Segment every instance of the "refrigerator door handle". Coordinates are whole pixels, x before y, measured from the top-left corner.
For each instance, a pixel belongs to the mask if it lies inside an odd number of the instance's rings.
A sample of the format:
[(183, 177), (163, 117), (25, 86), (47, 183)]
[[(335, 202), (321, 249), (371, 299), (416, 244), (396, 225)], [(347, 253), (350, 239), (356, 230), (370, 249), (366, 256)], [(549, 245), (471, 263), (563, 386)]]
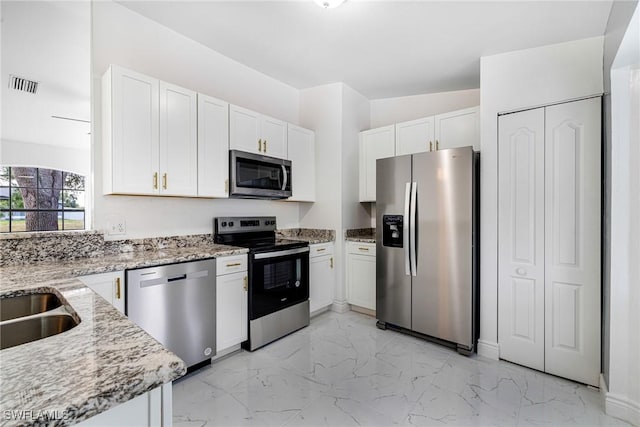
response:
[(410, 251), (409, 244), (410, 226), (411, 228), (410, 219), (410, 201), (411, 183), (407, 181), (405, 189), (404, 221), (403, 228), (403, 242), (405, 265), (405, 273), (407, 276), (411, 276), (410, 263)]
[(410, 235), (410, 254), (411, 272), (412, 276), (417, 276), (417, 258), (416, 245), (417, 223), (416, 213), (417, 209), (417, 182), (413, 182), (411, 190), (410, 213), (409, 218), (411, 226)]

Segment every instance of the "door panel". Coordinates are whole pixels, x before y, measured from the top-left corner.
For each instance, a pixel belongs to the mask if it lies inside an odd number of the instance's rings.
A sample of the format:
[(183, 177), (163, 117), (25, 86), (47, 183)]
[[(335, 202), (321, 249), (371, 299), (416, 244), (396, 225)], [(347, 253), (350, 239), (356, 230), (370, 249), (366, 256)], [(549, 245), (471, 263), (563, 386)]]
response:
[(499, 199), (498, 214), (499, 230), (498, 303), (500, 358), (544, 371), (544, 188), (542, 184), (544, 179), (544, 108), (527, 111), (501, 116), (499, 120)]
[(391, 125), (386, 127), (360, 132), (359, 161), (359, 178), (360, 182), (359, 195), (360, 202), (376, 202), (376, 159), (392, 157), (395, 155), (395, 125)]
[(545, 224), (545, 263), (546, 359), (545, 368), (547, 372), (585, 383), (597, 386), (600, 368), (600, 208), (601, 165), (600, 98), (593, 98), (546, 108), (545, 179), (545, 202), (547, 206)]
[(229, 148), (263, 155), (261, 141), (259, 144), (260, 124), (260, 115), (253, 111), (240, 107), (234, 105), (230, 105), (229, 110)]
[(473, 277), (472, 246), (473, 193), (473, 152), (470, 147), (413, 155), (413, 181), (417, 187), (416, 242), (417, 271), (412, 281), (412, 329), (425, 334), (471, 347), (473, 343), (472, 322), (472, 283)]
[(228, 151), (229, 147), (229, 125), (228, 114), (229, 108), (228, 103), (202, 94), (198, 94), (198, 169), (198, 197), (228, 197), (229, 159)]
[(451, 112), (435, 116), (434, 122), (435, 134), (435, 139), (437, 142), (438, 149), (444, 149), (468, 146), (473, 146), (475, 150), (480, 150), (479, 113), (479, 107), (465, 109)]
[[(405, 247), (410, 243), (403, 240), (403, 247), (393, 247), (383, 246), (383, 215), (400, 215), (404, 216), (406, 184), (411, 183), (411, 170), (412, 160), (411, 156), (401, 156), (392, 158), (379, 160), (377, 166), (376, 220), (378, 225), (376, 231), (376, 308), (377, 318), (381, 321), (409, 329), (411, 328), (411, 276), (405, 273)], [(403, 217), (403, 227), (408, 227), (408, 219)]]
[(404, 155), (430, 151), (430, 143), (435, 151), (434, 138), (434, 116), (425, 118), (396, 124), (396, 155)]
[(287, 126), (285, 122), (268, 117), (263, 116), (261, 119), (261, 134), (263, 141), (263, 154), (273, 157), (287, 159)]

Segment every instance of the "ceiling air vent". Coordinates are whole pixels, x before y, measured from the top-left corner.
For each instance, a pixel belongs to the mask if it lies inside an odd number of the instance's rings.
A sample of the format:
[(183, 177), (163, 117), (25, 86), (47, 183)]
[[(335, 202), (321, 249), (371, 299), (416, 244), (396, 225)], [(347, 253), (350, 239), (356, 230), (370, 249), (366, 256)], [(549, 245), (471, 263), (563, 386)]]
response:
[(22, 91), (34, 94), (36, 93), (39, 83), (35, 81), (29, 80), (18, 76), (10, 75), (9, 88), (15, 90)]

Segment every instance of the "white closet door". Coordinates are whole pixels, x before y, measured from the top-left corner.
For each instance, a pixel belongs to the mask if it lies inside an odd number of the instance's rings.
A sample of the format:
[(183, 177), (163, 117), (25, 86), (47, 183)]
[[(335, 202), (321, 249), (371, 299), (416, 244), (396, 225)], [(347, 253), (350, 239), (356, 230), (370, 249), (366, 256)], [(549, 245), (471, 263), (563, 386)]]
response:
[(499, 267), (498, 301), (500, 357), (504, 359), (544, 371), (544, 108), (506, 115), (499, 118)]
[(545, 187), (545, 309), (546, 372), (589, 384), (597, 386), (600, 369), (600, 248), (601, 164), (600, 155), (601, 127), (600, 98), (594, 98), (546, 108)]

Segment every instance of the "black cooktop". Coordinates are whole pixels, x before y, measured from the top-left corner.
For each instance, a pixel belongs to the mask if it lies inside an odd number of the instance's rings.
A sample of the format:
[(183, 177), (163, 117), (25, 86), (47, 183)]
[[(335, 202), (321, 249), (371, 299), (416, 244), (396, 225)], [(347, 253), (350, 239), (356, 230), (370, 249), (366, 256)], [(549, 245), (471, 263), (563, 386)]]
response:
[(265, 239), (263, 240), (231, 242), (229, 244), (242, 247), (249, 248), (251, 253), (270, 251), (283, 250), (304, 247), (309, 246), (308, 242), (284, 239)]

